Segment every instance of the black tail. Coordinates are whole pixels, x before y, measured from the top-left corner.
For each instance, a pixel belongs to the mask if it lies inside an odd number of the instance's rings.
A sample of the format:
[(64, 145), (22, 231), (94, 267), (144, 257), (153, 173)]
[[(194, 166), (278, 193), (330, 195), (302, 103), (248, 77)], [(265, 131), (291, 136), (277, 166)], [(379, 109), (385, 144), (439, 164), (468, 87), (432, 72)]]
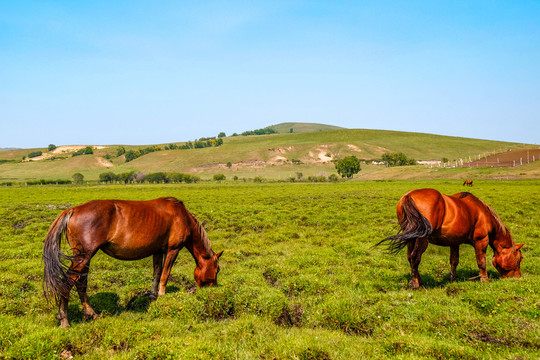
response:
[(42, 258), (44, 263), (44, 293), (46, 297), (54, 296), (57, 302), (61, 298), (69, 297), (69, 293), (73, 284), (71, 279), (67, 276), (67, 267), (66, 260), (70, 260), (71, 257), (63, 253), (60, 245), (63, 233), (65, 234), (68, 223), (72, 214), (72, 210), (67, 210), (62, 212), (58, 218), (54, 221), (49, 230), (46, 238), (44, 242), (44, 249)]
[(376, 246), (384, 244), (388, 244), (388, 251), (393, 254), (400, 252), (410, 241), (414, 241), (419, 238), (424, 238), (432, 234), (432, 225), (419, 211), (416, 207), (414, 200), (409, 196), (407, 196), (403, 199), (402, 206), (403, 217), (400, 221), (401, 232), (396, 235), (390, 236), (377, 243)]

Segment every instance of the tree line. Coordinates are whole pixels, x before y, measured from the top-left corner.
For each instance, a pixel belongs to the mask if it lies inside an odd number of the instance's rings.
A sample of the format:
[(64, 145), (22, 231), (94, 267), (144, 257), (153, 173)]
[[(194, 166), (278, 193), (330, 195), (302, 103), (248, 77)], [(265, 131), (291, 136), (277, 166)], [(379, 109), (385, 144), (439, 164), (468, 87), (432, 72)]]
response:
[(166, 150), (200, 149), (201, 148), (222, 146), (223, 142), (223, 138), (218, 138), (212, 137), (210, 138), (201, 138), (197, 140), (187, 142), (181, 145), (176, 144), (172, 143), (163, 147), (156, 145), (140, 149), (134, 150), (126, 150), (124, 146), (119, 146), (117, 152), (117, 156), (125, 155), (125, 161), (129, 162), (149, 153)]
[(99, 183), (122, 183), (127, 184), (136, 183), (140, 184), (145, 183), (159, 184), (176, 183), (195, 183), (201, 180), (200, 176), (180, 173), (174, 173), (158, 172), (146, 174), (142, 172), (131, 171), (117, 174), (110, 172), (104, 172), (99, 175)]

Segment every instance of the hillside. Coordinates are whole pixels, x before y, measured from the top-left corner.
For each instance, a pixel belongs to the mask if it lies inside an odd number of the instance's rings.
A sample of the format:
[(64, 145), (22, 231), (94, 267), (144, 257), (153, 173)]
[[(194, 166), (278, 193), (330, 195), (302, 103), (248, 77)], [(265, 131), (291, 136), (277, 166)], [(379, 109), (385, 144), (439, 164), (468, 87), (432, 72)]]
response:
[(336, 126), (330, 125), (321, 124), (313, 123), (297, 123), (288, 122), (270, 126), (273, 129), (282, 134), (289, 133), (304, 133), (324, 131), (344, 129), (344, 128)]
[[(100, 173), (111, 171), (118, 173), (130, 171), (140, 171), (146, 173), (162, 171), (195, 174), (206, 180), (221, 172), (228, 177), (251, 178), (257, 176), (277, 180), (290, 178), (302, 173), (305, 177), (335, 173), (333, 161), (352, 154), (366, 162), (356, 178), (373, 179), (424, 178), (501, 177), (505, 178), (540, 177), (537, 163), (529, 164), (526, 172), (525, 166), (506, 169), (439, 169), (436, 162), (446, 158), (451, 161), (481, 157), (514, 149), (527, 149), (533, 146), (524, 144), (405, 132), (356, 129), (321, 130), (312, 124), (288, 124), (274, 125), (280, 129), (294, 128), (293, 133), (226, 137), (222, 146), (187, 150), (166, 150), (153, 152), (126, 163), (124, 156), (117, 157), (118, 145), (94, 147), (94, 154), (72, 157), (70, 153), (56, 153), (53, 161), (47, 149), (21, 149), (0, 152), (0, 182), (36, 179), (70, 179), (74, 173), (81, 172), (87, 180), (97, 180)], [(382, 165), (372, 165), (387, 152), (404, 152), (409, 158), (433, 163), (397, 168), (386, 168)], [(20, 162), (22, 156), (36, 150), (44, 152), (44, 160)], [(141, 149), (147, 146), (124, 146), (128, 149)]]

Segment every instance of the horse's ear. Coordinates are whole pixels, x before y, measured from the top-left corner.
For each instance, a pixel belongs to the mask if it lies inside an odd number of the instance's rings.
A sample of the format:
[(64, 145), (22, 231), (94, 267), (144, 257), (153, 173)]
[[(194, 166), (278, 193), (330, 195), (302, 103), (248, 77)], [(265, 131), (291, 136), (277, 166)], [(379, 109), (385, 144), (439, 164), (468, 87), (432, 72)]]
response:
[(518, 250), (526, 244), (524, 243), (516, 245), (516, 252)]
[(219, 259), (223, 253), (225, 251), (222, 251), (216, 255), (216, 258)]

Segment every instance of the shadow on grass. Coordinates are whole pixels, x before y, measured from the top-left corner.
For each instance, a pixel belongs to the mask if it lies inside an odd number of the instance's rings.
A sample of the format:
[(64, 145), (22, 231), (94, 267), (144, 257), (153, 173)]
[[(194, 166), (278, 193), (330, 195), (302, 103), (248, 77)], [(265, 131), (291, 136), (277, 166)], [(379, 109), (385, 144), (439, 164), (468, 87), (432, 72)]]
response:
[[(120, 297), (116, 294), (111, 292), (102, 292), (89, 297), (89, 301), (91, 306), (98, 314), (103, 315), (118, 314), (126, 310), (119, 304)], [(68, 306), (68, 321), (71, 323), (79, 323), (83, 321), (83, 314), (81, 309), (80, 302), (76, 301), (72, 296), (71, 302)]]
[[(450, 279), (450, 273), (446, 274), (442, 279), (438, 279), (433, 276), (428, 274), (424, 274), (420, 273), (422, 283), (422, 287), (427, 289), (444, 287), (451, 283), (456, 283), (471, 281), (480, 281), (479, 275), (479, 271), (476, 269), (456, 269), (456, 280), (453, 282)], [(501, 278), (498, 272), (493, 270), (487, 270), (489, 280), (497, 280)], [(407, 280), (407, 285), (411, 279), (410, 273), (404, 276)]]
[[(125, 307), (120, 305), (120, 298), (116, 293), (108, 292), (103, 292), (89, 296), (89, 301), (91, 306), (100, 316), (107, 315), (118, 315), (126, 311), (142, 313), (147, 312), (150, 306), (151, 302), (157, 300), (150, 297), (150, 289), (136, 294), (130, 298)], [(83, 313), (78, 298), (72, 297), (68, 306), (68, 322), (75, 324), (83, 322)], [(175, 285), (167, 286), (166, 293), (176, 293), (180, 291), (185, 291), (191, 294), (195, 292), (196, 286), (193, 284), (186, 283), (184, 287), (180, 287)]]

